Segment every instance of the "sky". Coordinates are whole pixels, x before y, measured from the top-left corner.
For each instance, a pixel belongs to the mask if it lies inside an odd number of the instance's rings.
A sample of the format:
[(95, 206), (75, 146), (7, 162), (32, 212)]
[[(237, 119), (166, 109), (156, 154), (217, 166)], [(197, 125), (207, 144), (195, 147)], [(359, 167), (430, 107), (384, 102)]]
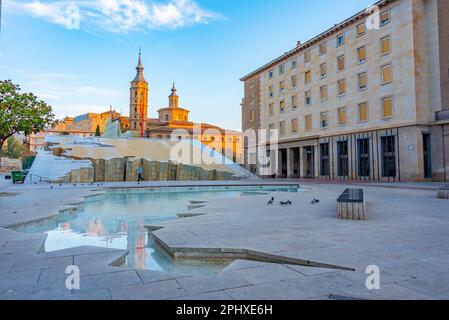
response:
[(346, 0), (342, 1), (322, 0), (93, 0), (64, 1), (45, 0), (0, 0), (2, 4), (2, 14), (0, 42), (0, 80), (9, 79), (20, 85), (25, 92), (32, 92), (52, 106), (57, 118), (80, 115), (89, 112), (105, 112), (111, 107), (125, 115), (129, 115), (129, 93), (130, 81), (135, 77), (139, 48), (141, 48), (145, 76), (149, 83), (149, 117), (157, 117), (157, 110), (167, 106), (172, 82), (176, 82), (181, 106), (191, 110), (190, 120), (218, 125), (228, 129), (241, 130), (241, 101), (243, 97), (243, 83), (238, 79), (295, 47), (298, 40), (304, 42), (372, 4), (375, 0)]

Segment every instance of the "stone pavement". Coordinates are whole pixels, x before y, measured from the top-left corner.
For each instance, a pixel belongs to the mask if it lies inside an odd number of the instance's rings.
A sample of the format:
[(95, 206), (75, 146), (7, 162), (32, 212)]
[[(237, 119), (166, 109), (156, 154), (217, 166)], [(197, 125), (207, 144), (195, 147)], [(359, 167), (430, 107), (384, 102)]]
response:
[[(207, 249), (238, 252), (248, 250), (352, 268), (357, 271), (348, 271), (242, 260), (236, 260), (216, 276), (194, 276), (152, 271), (132, 270), (112, 265), (120, 265), (126, 255), (126, 251), (89, 247), (80, 247), (48, 253), (42, 251), (45, 235), (27, 235), (0, 227), (0, 299), (211, 299), (215, 300), (240, 299), (327, 299), (331, 296), (335, 298), (380, 299), (449, 299), (449, 201), (436, 199), (435, 190), (373, 187), (364, 186), (368, 210), (368, 221), (341, 221), (336, 218), (336, 199), (346, 186), (335, 184), (316, 184), (309, 182), (312, 187), (311, 192), (292, 194), (273, 194), (277, 200), (292, 200), (294, 205), (287, 207), (265, 205), (270, 196), (243, 197), (231, 203), (218, 199), (197, 210), (208, 214), (159, 224), (163, 229), (155, 231), (156, 237), (177, 252), (185, 251), (201, 255)], [(96, 190), (90, 186), (58, 186), (53, 189), (46, 185), (16, 186), (0, 183), (0, 193), (16, 193), (16, 196), (0, 196), (0, 226), (4, 227), (55, 215), (61, 207), (69, 207)], [(66, 290), (66, 268), (70, 264), (79, 265), (81, 273), (81, 290)], [(365, 270), (368, 265), (376, 265), (381, 269), (380, 290), (369, 291), (365, 286), (366, 277)], [(114, 187), (137, 187), (132, 184), (113, 184), (95, 188)], [(309, 204), (315, 194), (321, 201), (317, 206)], [(168, 186), (173, 182), (144, 185)]]

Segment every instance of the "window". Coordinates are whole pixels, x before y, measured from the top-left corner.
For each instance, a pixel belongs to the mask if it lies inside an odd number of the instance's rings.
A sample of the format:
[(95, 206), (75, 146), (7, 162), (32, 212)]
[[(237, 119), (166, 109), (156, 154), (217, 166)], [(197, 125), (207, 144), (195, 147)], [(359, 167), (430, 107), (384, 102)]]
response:
[(271, 79), (273, 78), (273, 74), (274, 74), (272, 70), (268, 72), (268, 76), (270, 80)]
[(297, 66), (297, 62), (296, 58), (292, 60), (291, 63), (291, 69), (295, 69)]
[(387, 97), (382, 99), (383, 113), (383, 118), (389, 118), (393, 117), (393, 98), (391, 97)]
[(274, 112), (274, 105), (275, 104), (271, 103), (269, 105), (269, 116), (272, 116)]
[(338, 122), (340, 126), (345, 125), (346, 123), (346, 108), (344, 107), (338, 109)]
[(275, 129), (274, 124), (269, 124), (269, 137), (273, 137), (275, 132), (274, 131)]
[(280, 101), (279, 105), (280, 107), (280, 112), (284, 112), (285, 110), (285, 101)]
[(311, 52), (310, 50), (304, 53), (304, 62), (306, 63), (310, 61), (311, 61)]
[(338, 95), (341, 96), (345, 95), (346, 91), (346, 84), (345, 79), (343, 79), (338, 81)]
[(293, 133), (299, 132), (298, 131), (298, 119), (292, 119), (291, 124), (291, 128)]
[(327, 85), (320, 87), (320, 96), (322, 101), (324, 101), (328, 99), (328, 89)]
[(312, 115), (306, 115), (305, 118), (305, 130), (307, 131), (311, 131), (312, 129)]
[(285, 71), (285, 65), (283, 64), (279, 66), (279, 74), (283, 74)]
[(337, 144), (337, 175), (340, 177), (347, 177), (349, 173), (348, 168), (348, 142), (346, 141), (338, 141)]
[(364, 46), (357, 50), (358, 62), (360, 64), (361, 64), (365, 63), (367, 58), (366, 51), (366, 47)]
[(305, 91), (305, 104), (308, 106), (312, 104), (312, 102), (311, 91), (307, 91), (306, 93)]
[(291, 79), (291, 82), (292, 88), (296, 89), (297, 87), (297, 76), (293, 76)]
[(253, 122), (255, 118), (255, 111), (254, 110), (250, 110), (250, 121)]
[(319, 45), (319, 54), (322, 55), (326, 53), (327, 53), (327, 44), (326, 42)]
[(389, 36), (387, 36), (381, 39), (381, 54), (384, 55), (385, 55), (391, 52), (391, 37)]
[(321, 78), (325, 78), (327, 75), (327, 63), (324, 63), (320, 65), (320, 74)]
[(255, 96), (256, 95), (252, 94), (250, 96), (250, 104), (254, 104), (255, 102)]
[(359, 121), (362, 122), (368, 121), (368, 107), (367, 103), (360, 103), (358, 107), (359, 111)]
[(306, 71), (305, 74), (305, 84), (307, 84), (311, 82), (311, 71)]
[(392, 82), (392, 67), (391, 65), (387, 65), (382, 67), (382, 84), (384, 85), (388, 84)]
[(395, 136), (387, 136), (381, 138), (382, 160), (382, 173), (383, 177), (396, 177), (396, 164), (395, 141)]
[(323, 130), (324, 129), (328, 127), (328, 116), (327, 112), (324, 112), (320, 114), (320, 126)]
[(297, 100), (297, 96), (295, 95), (296, 96), (292, 96), (291, 99), (292, 105), (292, 109), (296, 109), (298, 106)]
[(370, 156), (369, 145), (369, 141), (368, 137), (363, 139), (358, 139), (357, 142), (358, 164), (358, 173), (359, 177), (369, 177), (370, 175)]
[(255, 82), (255, 81), (253, 78), (250, 82), (250, 88), (254, 88)]
[(321, 144), (320, 145), (320, 175), (323, 176), (329, 176), (330, 174), (330, 158), (329, 147), (329, 143), (323, 143)]
[(274, 95), (274, 88), (275, 87), (271, 86), (269, 88), (269, 97), (273, 97)]
[(358, 75), (358, 82), (359, 90), (363, 90), (367, 88), (367, 73), (362, 73)]
[(381, 26), (388, 24), (390, 21), (390, 11), (388, 10), (386, 11), (382, 13), (381, 12), (380, 18), (380, 22)]
[(337, 57), (337, 71), (343, 71), (345, 68), (345, 57), (344, 55)]
[(365, 34), (366, 32), (366, 23), (362, 23), (358, 25), (357, 25), (356, 29), (357, 33), (357, 36), (361, 36)]
[(283, 122), (280, 122), (280, 134), (281, 136), (285, 135), (286, 131), (286, 125), (285, 121), (281, 121)]
[(337, 36), (337, 47), (345, 44), (345, 35), (343, 34), (341, 34)]
[(286, 92), (285, 91), (285, 83), (286, 82), (282, 81), (279, 83), (279, 91), (282, 93)]

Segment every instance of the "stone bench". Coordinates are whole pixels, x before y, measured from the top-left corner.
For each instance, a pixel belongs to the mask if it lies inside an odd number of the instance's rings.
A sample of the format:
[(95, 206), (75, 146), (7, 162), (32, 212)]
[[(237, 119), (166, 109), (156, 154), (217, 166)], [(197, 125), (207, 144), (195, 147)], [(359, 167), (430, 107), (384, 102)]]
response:
[(366, 202), (365, 204), (363, 189), (346, 189), (340, 196), (337, 200), (337, 204), (338, 218), (345, 220), (366, 220)]
[(447, 186), (440, 188), (438, 191), (438, 195), (436, 196), (440, 199), (447, 199), (445, 200), (449, 199), (449, 185), (445, 185)]

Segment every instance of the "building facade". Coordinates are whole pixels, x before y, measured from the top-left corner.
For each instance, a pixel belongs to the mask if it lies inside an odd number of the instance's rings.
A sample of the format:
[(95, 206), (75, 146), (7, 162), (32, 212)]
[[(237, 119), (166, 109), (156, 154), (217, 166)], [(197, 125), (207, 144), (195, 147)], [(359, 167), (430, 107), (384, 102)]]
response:
[[(198, 123), (190, 121), (189, 117), (190, 111), (180, 106), (176, 87), (174, 82), (171, 89), (171, 93), (168, 97), (168, 106), (157, 110), (158, 118), (152, 118), (148, 117), (148, 93), (149, 89), (148, 84), (144, 77), (142, 59), (140, 52), (139, 57), (136, 76), (131, 83), (130, 102), (130, 130), (133, 137), (142, 137), (154, 139), (174, 139), (178, 140), (187, 139), (192, 139), (200, 142), (237, 163), (242, 163), (243, 159), (243, 142), (242, 133), (234, 130), (228, 130), (206, 123)], [(143, 124), (142, 131), (140, 124)]]
[[(449, 23), (448, 14), (449, 2), (444, 0), (382, 0), (369, 10), (358, 13), (305, 43), (298, 42), (295, 48), (244, 77), (244, 98), (242, 104), (245, 164), (251, 169), (260, 155), (253, 146), (262, 144), (247, 134), (247, 130), (266, 129), (268, 135), (277, 133), (277, 150), (265, 151), (274, 167), (269, 176), (352, 180), (391, 181), (447, 181), (449, 172)], [(258, 172), (262, 175), (261, 166), (257, 165)]]

